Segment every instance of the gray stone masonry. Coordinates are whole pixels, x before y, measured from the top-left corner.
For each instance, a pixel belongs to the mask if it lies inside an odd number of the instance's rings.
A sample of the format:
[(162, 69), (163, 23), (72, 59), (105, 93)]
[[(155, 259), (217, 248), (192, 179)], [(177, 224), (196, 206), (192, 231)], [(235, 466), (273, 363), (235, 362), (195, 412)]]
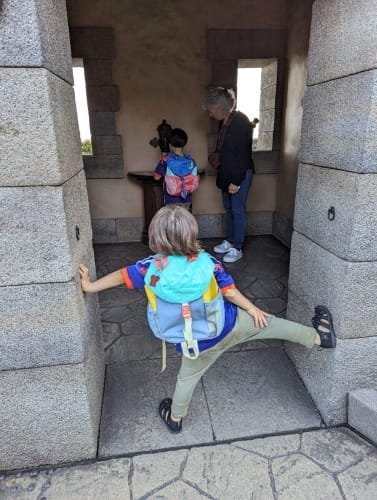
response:
[(0, 79), (2, 83), (2, 91), (0, 95), (0, 186), (9, 186), (60, 185), (82, 169), (82, 161), (78, 125), (74, 101), (73, 87), (44, 68), (0, 68)]
[(377, 301), (377, 262), (352, 262), (344, 260), (324, 249), (308, 238), (295, 231), (293, 234), (290, 266), (289, 289), (306, 304), (311, 311), (316, 304), (325, 304), (332, 312), (338, 338), (356, 338), (377, 336), (376, 314), (375, 309)]
[(91, 229), (84, 172), (82, 171), (62, 185), (53, 187), (7, 188), (0, 188), (0, 210), (2, 222), (2, 236), (0, 240), (0, 285), (12, 285), (36, 283), (67, 282), (75, 276), (80, 262), (86, 257), (91, 236)]
[[(66, 2), (51, 0), (1, 0), (0, 5), (1, 12), (0, 21), (0, 67), (44, 67), (68, 82), (73, 83), (72, 66), (72, 61), (70, 57), (70, 46), (66, 7)], [(6, 90), (6, 85), (2, 85), (2, 91)]]
[[(347, 261), (377, 261), (377, 214), (376, 210), (377, 202), (377, 175), (373, 174), (360, 175), (356, 173), (301, 164), (299, 167), (295, 208), (295, 229), (309, 238), (328, 251)], [(329, 207), (335, 207), (335, 220), (329, 220), (328, 213)]]
[(2, 438), (0, 442), (0, 470), (33, 467), (45, 464), (54, 464), (86, 459), (96, 456), (98, 431), (101, 408), (100, 402), (102, 397), (104, 370), (100, 323), (97, 321), (97, 328), (91, 332), (92, 337), (86, 359), (83, 363), (20, 370), (0, 371), (1, 398), (0, 411), (0, 431)]
[[(377, 390), (367, 388), (349, 392), (348, 405), (348, 421), (349, 425), (377, 444)], [(371, 386), (373, 381), (371, 380)]]
[(377, 128), (377, 69), (308, 87), (304, 99), (300, 159), (303, 163), (362, 173), (377, 173), (377, 150), (375, 140), (375, 132)]
[(375, 472), (377, 465), (377, 452), (375, 447), (369, 444), (347, 429), (341, 428), (332, 430), (323, 430), (240, 441), (213, 446), (195, 447), (107, 460), (93, 463), (4, 475), (0, 478), (0, 496), (10, 500), (32, 500), (43, 497), (58, 500), (82, 500), (105, 499), (119, 500), (164, 499), (181, 499), (200, 500), (204, 498), (227, 500), (252, 498), (256, 500), (304, 500), (310, 499), (335, 500), (375, 500), (377, 485)]
[(323, 0), (315, 0), (313, 7), (313, 12), (308, 63), (308, 85), (360, 72), (373, 68), (377, 68), (377, 55), (376, 44), (377, 18), (375, 14), (377, 10), (376, 0)]

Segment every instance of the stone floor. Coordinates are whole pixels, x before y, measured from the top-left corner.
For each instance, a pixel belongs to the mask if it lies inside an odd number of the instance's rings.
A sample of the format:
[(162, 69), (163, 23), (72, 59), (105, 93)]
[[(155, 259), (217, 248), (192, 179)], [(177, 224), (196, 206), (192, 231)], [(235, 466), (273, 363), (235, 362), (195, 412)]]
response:
[(348, 429), (338, 428), (238, 441), (225, 444), (186, 448), (158, 453), (141, 454), (128, 458), (111, 459), (89, 464), (0, 476), (0, 498), (6, 500), (140, 500), (144, 499), (167, 500), (193, 500), (197, 499), (236, 500), (250, 499), (258, 500), (375, 500), (377, 496), (377, 448), (368, 443)]
[[(205, 498), (213, 499), (298, 500), (316, 499), (377, 500), (377, 449), (347, 428), (325, 429), (318, 413), (279, 341), (249, 343), (225, 353), (207, 373), (197, 388), (182, 433), (178, 436), (168, 433), (156, 410), (159, 400), (172, 392), (179, 363), (173, 350), (169, 350), (168, 369), (160, 375), (160, 343), (149, 333), (145, 318), (145, 299), (142, 292), (120, 288), (101, 293), (100, 297), (107, 365), (106, 382), (97, 461), (63, 467), (0, 475), (0, 500), (127, 500), (146, 499), (173, 500)], [(281, 316), (285, 315), (289, 251), (272, 237), (254, 237), (247, 240), (244, 260), (227, 266), (241, 290), (256, 304), (270, 312)], [(100, 245), (95, 250), (98, 276), (132, 263), (149, 253), (147, 247), (142, 244)], [(205, 244), (209, 249), (214, 242), (206, 239)]]

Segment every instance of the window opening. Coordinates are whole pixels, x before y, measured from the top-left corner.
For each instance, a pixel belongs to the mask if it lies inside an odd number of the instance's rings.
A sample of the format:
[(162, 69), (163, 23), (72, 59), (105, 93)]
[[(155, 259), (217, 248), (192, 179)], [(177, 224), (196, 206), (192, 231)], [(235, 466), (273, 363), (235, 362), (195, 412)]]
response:
[(74, 91), (76, 107), (79, 127), (81, 144), (82, 155), (93, 155), (89, 116), (86, 89), (86, 84), (83, 59), (77, 58), (72, 59), (74, 86)]

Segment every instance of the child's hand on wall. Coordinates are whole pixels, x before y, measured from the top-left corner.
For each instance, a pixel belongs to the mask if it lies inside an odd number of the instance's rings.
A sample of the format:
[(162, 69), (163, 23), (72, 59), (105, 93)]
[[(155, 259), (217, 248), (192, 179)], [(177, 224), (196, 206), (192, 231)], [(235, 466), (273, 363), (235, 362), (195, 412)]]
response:
[(79, 271), (80, 275), (82, 290), (85, 292), (90, 293), (91, 291), (91, 282), (89, 276), (89, 271), (87, 267), (82, 264), (79, 267)]

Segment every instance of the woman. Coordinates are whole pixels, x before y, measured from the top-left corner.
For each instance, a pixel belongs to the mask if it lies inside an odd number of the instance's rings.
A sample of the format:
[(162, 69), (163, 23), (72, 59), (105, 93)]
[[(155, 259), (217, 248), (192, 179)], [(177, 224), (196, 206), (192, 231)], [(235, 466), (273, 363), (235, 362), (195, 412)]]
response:
[(226, 213), (227, 229), (227, 239), (213, 248), (216, 253), (224, 254), (223, 262), (234, 262), (242, 258), (242, 251), (246, 230), (246, 205), (253, 178), (254, 168), (252, 157), (252, 132), (253, 126), (245, 114), (234, 110), (236, 102), (233, 90), (217, 87), (208, 91), (205, 102), (205, 108), (211, 117), (222, 122), (218, 135), (216, 150), (209, 158), (210, 163), (217, 169), (217, 187), (221, 189), (224, 208)]

